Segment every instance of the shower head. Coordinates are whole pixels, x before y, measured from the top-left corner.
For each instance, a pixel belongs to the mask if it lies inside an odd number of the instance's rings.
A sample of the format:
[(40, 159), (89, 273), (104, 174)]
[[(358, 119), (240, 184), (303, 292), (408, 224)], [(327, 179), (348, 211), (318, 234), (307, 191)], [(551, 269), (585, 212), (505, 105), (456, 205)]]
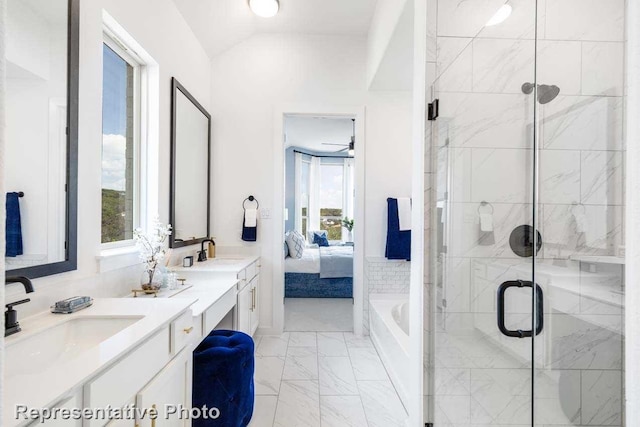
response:
[(537, 99), (540, 104), (546, 104), (552, 101), (557, 97), (560, 92), (560, 88), (555, 85), (539, 85), (538, 88)]
[[(537, 99), (540, 104), (546, 104), (552, 101), (557, 97), (560, 92), (560, 88), (556, 85), (552, 85), (539, 84), (537, 87)], [(527, 82), (522, 85), (521, 89), (523, 93), (528, 95), (532, 93), (534, 89), (534, 84)]]

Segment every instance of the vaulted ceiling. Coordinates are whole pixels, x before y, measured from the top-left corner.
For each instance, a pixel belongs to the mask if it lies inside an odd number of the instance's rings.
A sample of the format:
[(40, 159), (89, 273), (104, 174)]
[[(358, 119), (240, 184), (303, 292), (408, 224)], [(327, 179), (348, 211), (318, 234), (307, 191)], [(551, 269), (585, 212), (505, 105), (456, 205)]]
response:
[(211, 57), (215, 56), (258, 33), (292, 33), (366, 36), (376, 5), (376, 0), (280, 0), (280, 12), (273, 18), (261, 18), (254, 15), (249, 8), (247, 0), (174, 0), (178, 8)]

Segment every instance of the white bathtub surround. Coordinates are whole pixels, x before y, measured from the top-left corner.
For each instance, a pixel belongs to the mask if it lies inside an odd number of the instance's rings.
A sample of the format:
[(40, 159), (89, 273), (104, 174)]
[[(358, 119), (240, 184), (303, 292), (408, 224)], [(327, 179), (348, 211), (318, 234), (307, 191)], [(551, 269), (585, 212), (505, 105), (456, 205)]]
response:
[(391, 379), (406, 408), (409, 404), (410, 377), (412, 377), (410, 369), (409, 336), (409, 300), (408, 295), (376, 295), (370, 301), (370, 336)]
[(364, 310), (364, 331), (365, 335), (369, 333), (369, 300), (372, 294), (409, 294), (411, 267), (411, 263), (403, 260), (389, 260), (385, 258), (367, 257), (365, 263), (365, 290), (364, 297), (365, 301)]
[(276, 336), (256, 337), (256, 396), (254, 414), (250, 427), (294, 426), (379, 427), (403, 427), (407, 415), (390, 381), (371, 341), (366, 337), (357, 337), (351, 333), (331, 332), (291, 332)]

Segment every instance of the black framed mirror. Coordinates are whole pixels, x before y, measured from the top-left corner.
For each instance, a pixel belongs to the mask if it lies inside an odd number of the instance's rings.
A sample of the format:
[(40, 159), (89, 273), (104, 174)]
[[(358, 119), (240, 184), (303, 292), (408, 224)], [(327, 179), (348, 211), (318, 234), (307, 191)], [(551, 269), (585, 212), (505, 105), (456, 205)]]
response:
[(172, 78), (171, 140), (170, 209), (170, 222), (173, 227), (170, 243), (171, 248), (197, 244), (210, 237), (210, 189), (211, 123), (211, 116), (197, 100), (176, 79)]
[(8, 107), (6, 114), (7, 142), (5, 156), (6, 200), (7, 216), (6, 275), (35, 278), (77, 270), (78, 104), (80, 0), (52, 0), (45, 2), (34, 0), (7, 0), (7, 64), (6, 99)]

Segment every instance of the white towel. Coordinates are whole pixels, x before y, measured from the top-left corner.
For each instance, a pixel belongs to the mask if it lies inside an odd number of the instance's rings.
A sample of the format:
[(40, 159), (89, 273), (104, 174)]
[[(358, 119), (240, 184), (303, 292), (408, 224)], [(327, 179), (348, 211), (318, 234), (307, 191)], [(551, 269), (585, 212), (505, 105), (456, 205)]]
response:
[(483, 232), (491, 232), (494, 230), (493, 223), (493, 215), (489, 213), (481, 213), (480, 216), (480, 230)]
[(399, 227), (399, 231), (410, 231), (412, 227), (411, 218), (412, 218), (411, 209), (411, 198), (398, 198), (398, 207)]
[(253, 228), (257, 226), (257, 209), (253, 208), (249, 208), (251, 209), (245, 209), (244, 222), (244, 226), (249, 228)]

